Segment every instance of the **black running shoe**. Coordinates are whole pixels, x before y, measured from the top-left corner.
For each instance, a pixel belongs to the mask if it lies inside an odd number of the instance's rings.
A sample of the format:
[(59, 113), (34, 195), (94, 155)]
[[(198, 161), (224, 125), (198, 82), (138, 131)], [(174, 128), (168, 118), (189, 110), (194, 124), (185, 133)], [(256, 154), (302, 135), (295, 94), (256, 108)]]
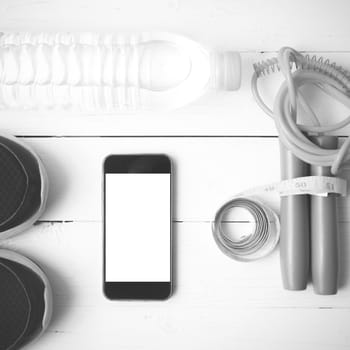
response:
[(18, 349), (40, 336), (44, 332), (48, 325), (52, 314), (52, 292), (48, 281), (45, 275), (37, 265), (27, 258), (14, 252), (2, 249), (0, 249), (0, 350), (13, 350)]
[(9, 136), (2, 136), (0, 133), (0, 238), (5, 238), (18, 233), (28, 228), (39, 218), (43, 211), (46, 203), (48, 188), (47, 176), (43, 165), (37, 155), (26, 145), (22, 143), (16, 138)]

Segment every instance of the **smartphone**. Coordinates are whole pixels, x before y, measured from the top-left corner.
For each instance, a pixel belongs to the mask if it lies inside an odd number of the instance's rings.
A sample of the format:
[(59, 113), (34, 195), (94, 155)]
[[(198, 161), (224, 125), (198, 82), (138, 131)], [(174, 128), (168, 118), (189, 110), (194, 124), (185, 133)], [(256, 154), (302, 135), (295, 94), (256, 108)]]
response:
[(104, 273), (103, 289), (106, 297), (113, 300), (123, 299), (160, 300), (168, 298), (171, 294), (172, 288), (172, 182), (171, 160), (165, 155), (151, 154), (136, 154), (134, 155), (109, 155), (104, 162), (104, 258)]

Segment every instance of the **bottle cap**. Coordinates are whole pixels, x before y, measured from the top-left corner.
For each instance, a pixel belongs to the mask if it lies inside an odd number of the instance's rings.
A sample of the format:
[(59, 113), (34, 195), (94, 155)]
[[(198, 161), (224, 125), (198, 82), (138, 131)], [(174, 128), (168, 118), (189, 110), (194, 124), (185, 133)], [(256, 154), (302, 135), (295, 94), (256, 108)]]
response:
[(218, 90), (233, 91), (239, 89), (241, 84), (241, 60), (239, 52), (227, 51), (224, 52), (217, 52), (213, 54), (211, 58), (212, 72), (212, 84), (214, 88)]

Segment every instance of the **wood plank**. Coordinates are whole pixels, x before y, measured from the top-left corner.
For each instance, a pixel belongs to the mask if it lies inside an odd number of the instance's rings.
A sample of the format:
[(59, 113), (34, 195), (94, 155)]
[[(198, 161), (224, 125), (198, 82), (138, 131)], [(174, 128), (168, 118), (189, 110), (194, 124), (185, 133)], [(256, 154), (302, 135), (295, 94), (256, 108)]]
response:
[[(282, 287), (280, 274), (278, 249), (266, 258), (250, 263), (237, 262), (225, 256), (216, 245), (212, 236), (210, 223), (174, 223), (174, 253), (175, 291), (173, 297), (163, 304), (171, 306), (180, 306), (184, 308), (199, 309), (207, 307), (213, 309), (302, 308), (343, 308), (350, 309), (349, 284), (350, 277), (349, 260), (350, 224), (346, 223), (340, 225), (340, 290), (337, 296), (324, 296), (314, 295), (311, 284), (306, 291), (297, 292), (285, 291)], [(104, 309), (110, 305), (122, 303), (110, 303), (103, 297), (101, 281), (102, 275), (102, 223), (40, 223), (27, 232), (2, 242), (1, 247), (20, 252), (32, 258), (42, 266), (51, 278), (55, 294), (55, 303), (58, 308), (99, 308)], [(153, 308), (163, 303), (150, 302)]]
[(326, 50), (334, 50), (339, 51), (350, 50), (349, 37), (349, 24), (346, 9), (348, 4), (347, 0), (339, 0), (335, 3), (329, 0), (325, 1), (310, 0), (306, 2), (296, 1), (292, 7), (288, 1), (267, 0), (263, 2), (255, 0), (247, 0), (243, 2), (203, 0), (171, 1), (151, 0), (146, 3), (140, 1), (120, 0), (116, 2), (109, 0), (80, 0), (73, 3), (68, 0), (48, 0), (40, 1), (2, 0), (0, 7), (0, 18), (2, 30), (31, 30), (44, 31), (71, 30), (81, 31), (164, 30), (191, 35), (195, 38), (217, 46), (230, 46), (242, 50), (274, 50), (279, 47), (287, 45), (297, 46), (301, 49)]
[(262, 138), (257, 139), (235, 138), (55, 138), (26, 138), (25, 141), (33, 147), (42, 158), (49, 174), (50, 184), (49, 200), (47, 210), (43, 216), (42, 220), (69, 220), (100, 221), (101, 217), (102, 179), (102, 166), (103, 160), (108, 154), (119, 153), (166, 153), (172, 158), (174, 165), (174, 187), (175, 219), (181, 221), (185, 220), (194, 221), (202, 220), (206, 221), (210, 220), (221, 203), (244, 189), (260, 184), (268, 183), (279, 178), (278, 157), (278, 140)]
[[(174, 111), (168, 111), (154, 113), (116, 114), (58, 111), (12, 111), (0, 110), (1, 128), (17, 135), (49, 135), (60, 136), (69, 135), (118, 136), (169, 135), (173, 136), (184, 135), (244, 136), (249, 135), (260, 136), (277, 135), (275, 126), (272, 120), (262, 112), (253, 99), (250, 90), (250, 81), (253, 71), (252, 67), (253, 63), (268, 58), (275, 57), (276, 53), (242, 52), (242, 85), (239, 91), (214, 93), (210, 92), (190, 105)], [(308, 94), (316, 111), (320, 113), (321, 121), (325, 124), (335, 123), (348, 115), (348, 111), (339, 105), (333, 103), (319, 95)], [(262, 78), (260, 83), (262, 92), (268, 104), (272, 105), (274, 97), (282, 81), (281, 75), (277, 74)], [(337, 63), (349, 68), (350, 53), (341, 52), (337, 53), (322, 52), (317, 53), (318, 57), (322, 55)], [(342, 135), (350, 134), (350, 126), (338, 133)]]
[(175, 253), (176, 288), (173, 297), (165, 302), (109, 302), (102, 296), (102, 232), (100, 223), (72, 223), (58, 224), (42, 223), (25, 233), (0, 244), (4, 248), (9, 248), (25, 254), (38, 262), (47, 273), (52, 283), (55, 297), (54, 317), (48, 333), (32, 349), (62, 349), (131, 348), (146, 349), (152, 344), (154, 349), (170, 348), (212, 349), (215, 345), (221, 349), (249, 349), (258, 347), (262, 349), (298, 348), (341, 349), (348, 348), (349, 296), (349, 223), (341, 226), (342, 253), (341, 258), (341, 290), (337, 296), (318, 296), (313, 293), (311, 286), (304, 292), (289, 292), (282, 289), (277, 252), (262, 260), (250, 263), (239, 263), (224, 256), (216, 246), (211, 235), (209, 223), (197, 223), (175, 224)]
[(36, 350), (53, 349), (114, 349), (118, 348), (129, 349), (159, 349), (180, 349), (209, 350), (215, 348), (224, 350), (239, 349), (246, 350), (250, 349), (277, 350), (282, 348), (288, 350), (301, 349), (340, 350), (349, 349), (348, 342), (348, 323), (349, 319), (348, 310), (281, 310), (277, 309), (257, 310), (243, 310), (239, 312), (227, 308), (220, 310), (203, 307), (195, 310), (182, 309), (182, 314), (175, 311), (176, 307), (160, 306), (154, 311), (148, 307), (142, 307), (138, 304), (133, 307), (108, 306), (109, 313), (102, 309), (88, 308), (81, 308), (74, 310), (75, 315), (64, 319), (65, 330), (58, 330), (54, 329), (46, 334), (39, 342), (27, 348)]
[[(41, 220), (62, 221), (97, 221), (101, 221), (102, 185), (102, 161), (108, 154), (129, 153), (164, 153), (170, 156), (174, 164), (174, 185), (175, 221), (210, 221), (220, 205), (242, 191), (279, 180), (279, 147), (277, 138), (193, 138), (183, 137), (175, 138), (149, 137), (129, 138), (50, 138), (25, 138), (26, 142), (34, 148), (43, 160), (49, 174), (50, 186), (48, 206)], [(349, 197), (340, 200), (340, 221), (349, 221)], [(263, 197), (274, 209), (278, 210), (278, 197)], [(350, 174), (344, 174), (349, 178)]]

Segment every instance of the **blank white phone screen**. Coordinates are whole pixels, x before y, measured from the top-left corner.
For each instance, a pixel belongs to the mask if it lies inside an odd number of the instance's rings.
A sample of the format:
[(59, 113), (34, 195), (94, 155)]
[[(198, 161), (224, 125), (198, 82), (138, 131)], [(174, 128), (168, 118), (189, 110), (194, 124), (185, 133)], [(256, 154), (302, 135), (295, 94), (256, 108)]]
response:
[(106, 282), (170, 282), (170, 246), (171, 240), (170, 173), (106, 173), (105, 178), (105, 276)]

